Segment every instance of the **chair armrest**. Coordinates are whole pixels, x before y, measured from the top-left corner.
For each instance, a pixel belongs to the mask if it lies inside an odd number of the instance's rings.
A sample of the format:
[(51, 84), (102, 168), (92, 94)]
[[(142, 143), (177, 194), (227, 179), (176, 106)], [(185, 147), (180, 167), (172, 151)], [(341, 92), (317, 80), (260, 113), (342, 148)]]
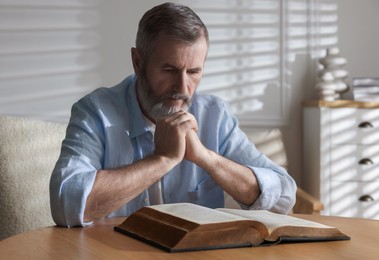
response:
[(293, 209), (293, 213), (306, 214), (320, 214), (320, 211), (323, 210), (324, 206), (318, 199), (307, 193), (303, 190), (300, 188), (298, 188), (296, 194), (296, 201), (295, 205)]

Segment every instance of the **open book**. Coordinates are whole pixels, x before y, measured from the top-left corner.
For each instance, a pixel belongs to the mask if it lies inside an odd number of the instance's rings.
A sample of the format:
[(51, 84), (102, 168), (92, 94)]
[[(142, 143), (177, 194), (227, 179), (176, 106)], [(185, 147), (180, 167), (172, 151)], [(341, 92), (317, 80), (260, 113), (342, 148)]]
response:
[(144, 207), (131, 215), (121, 224), (115, 227), (115, 230), (123, 233), (171, 252), (226, 248), (254, 246), (269, 244), (274, 244), (285, 241), (295, 242), (307, 241), (346, 240), (351, 239), (336, 228), (317, 223), (285, 215), (278, 214), (263, 210), (258, 210), (250, 211), (234, 209), (212, 209), (197, 205), (188, 203), (176, 203), (174, 204), (167, 204)]

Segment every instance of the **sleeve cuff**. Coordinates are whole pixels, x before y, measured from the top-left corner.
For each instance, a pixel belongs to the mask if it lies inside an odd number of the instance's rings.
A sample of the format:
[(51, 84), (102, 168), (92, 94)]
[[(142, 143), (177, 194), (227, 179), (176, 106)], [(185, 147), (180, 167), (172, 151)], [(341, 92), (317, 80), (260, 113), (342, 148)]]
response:
[(269, 210), (274, 207), (280, 198), (281, 194), (281, 183), (276, 172), (274, 172), (270, 169), (261, 168), (255, 167), (249, 167), (256, 176), (261, 193), (260, 195), (254, 203), (250, 205), (241, 205), (243, 209), (247, 209), (252, 210), (250, 209), (261, 210)]

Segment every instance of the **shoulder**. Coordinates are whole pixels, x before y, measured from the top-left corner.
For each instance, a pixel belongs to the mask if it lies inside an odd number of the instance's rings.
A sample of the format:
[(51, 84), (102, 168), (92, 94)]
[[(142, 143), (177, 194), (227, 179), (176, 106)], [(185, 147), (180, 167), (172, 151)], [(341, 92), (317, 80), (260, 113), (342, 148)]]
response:
[(209, 125), (217, 126), (222, 125), (236, 125), (236, 118), (232, 114), (229, 107), (228, 103), (224, 100), (219, 97), (208, 94), (198, 93), (194, 96), (192, 105), (190, 111), (195, 117), (198, 121), (199, 124), (204, 126)]
[(226, 110), (230, 109), (226, 101), (217, 96), (210, 94), (200, 93), (196, 93), (196, 95), (194, 96), (192, 105), (194, 109), (198, 108), (199, 109), (216, 109)]
[(133, 97), (130, 97), (130, 93), (134, 93), (134, 81), (129, 77), (113, 87), (101, 87), (88, 94), (83, 97), (72, 106), (70, 122), (75, 122), (78, 124), (83, 124), (80, 122), (86, 122), (87, 124), (98, 125), (101, 121), (105, 125), (109, 126), (110, 125), (125, 123), (129, 115), (129, 111), (134, 104)]
[(113, 108), (111, 107), (122, 109), (127, 103), (128, 92), (134, 87), (135, 81), (134, 75), (128, 77), (116, 85), (111, 87), (102, 87), (98, 88), (82, 97), (79, 101), (74, 104), (74, 106), (88, 106), (93, 109), (97, 109), (100, 108), (104, 109), (109, 108)]
[(116, 100), (125, 100), (127, 93), (128, 89), (130, 89), (133, 85), (134, 87), (135, 80), (133, 76), (135, 75), (131, 76), (130, 76), (122, 81), (116, 85), (111, 87), (102, 87), (98, 88), (81, 98), (79, 101), (90, 102), (102, 101), (103, 102), (109, 100), (109, 101)]

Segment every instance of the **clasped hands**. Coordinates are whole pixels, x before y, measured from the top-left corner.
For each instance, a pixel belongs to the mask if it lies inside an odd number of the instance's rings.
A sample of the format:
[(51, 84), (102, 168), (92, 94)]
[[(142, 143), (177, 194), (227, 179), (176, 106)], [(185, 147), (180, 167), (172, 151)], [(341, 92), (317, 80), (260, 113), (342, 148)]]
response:
[(172, 161), (175, 165), (179, 163), (184, 159), (191, 161), (198, 164), (208, 150), (203, 146), (197, 135), (198, 125), (194, 116), (188, 112), (184, 111), (179, 111), (171, 115), (163, 118), (156, 123), (155, 140), (155, 149), (154, 154), (165, 157)]

